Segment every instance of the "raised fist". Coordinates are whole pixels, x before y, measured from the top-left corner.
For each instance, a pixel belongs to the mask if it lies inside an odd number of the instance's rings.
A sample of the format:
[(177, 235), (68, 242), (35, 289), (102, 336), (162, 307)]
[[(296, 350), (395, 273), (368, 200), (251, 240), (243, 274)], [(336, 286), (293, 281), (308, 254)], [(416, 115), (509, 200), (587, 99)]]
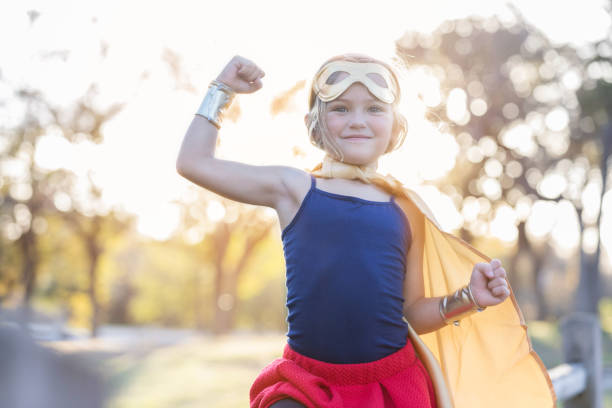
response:
[(229, 62), (216, 79), (218, 81), (227, 85), (237, 93), (252, 93), (260, 89), (262, 86), (261, 78), (265, 77), (265, 73), (253, 62), (236, 54)]
[(492, 259), (490, 263), (483, 262), (475, 264), (470, 281), (472, 292), (476, 301), (481, 307), (497, 305), (506, 299), (510, 294), (510, 290), (509, 285), (506, 279), (506, 271), (501, 265), (500, 259)]

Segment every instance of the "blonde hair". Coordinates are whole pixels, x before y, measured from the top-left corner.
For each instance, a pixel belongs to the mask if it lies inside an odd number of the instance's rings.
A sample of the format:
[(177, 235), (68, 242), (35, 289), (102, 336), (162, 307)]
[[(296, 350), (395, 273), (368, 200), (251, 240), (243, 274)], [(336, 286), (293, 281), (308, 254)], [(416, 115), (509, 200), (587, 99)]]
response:
[[(311, 85), (311, 90), (309, 98), (309, 112), (306, 123), (308, 130), (309, 139), (313, 145), (325, 151), (332, 153), (342, 161), (343, 157), (341, 150), (334, 140), (330, 137), (326, 122), (326, 110), (328, 102), (321, 101), (315, 93)], [(400, 96), (401, 92), (398, 92), (397, 98), (391, 105), (394, 118), (392, 130), (392, 136), (389, 144), (383, 155), (397, 149), (402, 145), (405, 139), (407, 131), (407, 120), (399, 110)], [(342, 54), (333, 57), (324, 62), (317, 72), (321, 70), (327, 63), (338, 60), (342, 60), (352, 62), (366, 62), (379, 63), (388, 69), (399, 88), (398, 76), (392, 66), (387, 63), (363, 54)], [(328, 78), (328, 83), (334, 83), (340, 72), (336, 72)], [(387, 84), (388, 87), (393, 84)]]

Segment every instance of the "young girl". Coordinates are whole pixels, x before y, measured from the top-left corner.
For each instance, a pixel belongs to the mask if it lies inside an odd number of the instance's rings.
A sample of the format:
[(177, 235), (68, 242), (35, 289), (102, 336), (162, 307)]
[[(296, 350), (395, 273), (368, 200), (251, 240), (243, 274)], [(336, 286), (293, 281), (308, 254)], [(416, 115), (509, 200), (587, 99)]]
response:
[(406, 121), (398, 110), (401, 92), (398, 77), (391, 65), (362, 54), (345, 54), (326, 60), (313, 78), (306, 121), (310, 141), (326, 153), (322, 162), (307, 171), (285, 166), (254, 166), (214, 158), (214, 149), (223, 114), (236, 93), (252, 93), (261, 88), (264, 72), (249, 59), (236, 55), (211, 85), (184, 139), (177, 162), (178, 173), (201, 186), (233, 200), (275, 208), (279, 218), (287, 272), (288, 339), (281, 357), (266, 365), (250, 389), (250, 408), (317, 407), (536, 407), (554, 407), (556, 398), (548, 373), (529, 342), (524, 321), (499, 260), (489, 258), (455, 236), (442, 231), (430, 209), (418, 195), (391, 176), (376, 172), (379, 157), (400, 147), (406, 134)]

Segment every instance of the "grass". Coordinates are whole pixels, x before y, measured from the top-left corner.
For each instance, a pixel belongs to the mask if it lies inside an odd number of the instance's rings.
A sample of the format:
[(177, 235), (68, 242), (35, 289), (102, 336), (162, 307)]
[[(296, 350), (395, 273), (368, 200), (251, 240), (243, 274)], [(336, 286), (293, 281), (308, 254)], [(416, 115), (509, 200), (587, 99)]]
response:
[(249, 403), (249, 391), (251, 384), (263, 367), (275, 358), (280, 357), (285, 341), (284, 333), (275, 335), (229, 336), (217, 339), (197, 338), (181, 344), (151, 351), (144, 356), (128, 354), (110, 359), (104, 366), (110, 386), (111, 394), (108, 406), (114, 408), (128, 408), (135, 407), (152, 408), (173, 406), (180, 407), (201, 407), (222, 408), (247, 407)]
[[(107, 406), (111, 408), (197, 407), (226, 408), (248, 407), (250, 386), (263, 367), (281, 355), (286, 339), (284, 333), (262, 335), (252, 334), (236, 334), (215, 339), (201, 336), (170, 346), (145, 348), (122, 354), (113, 354), (106, 358), (96, 360), (109, 386), (110, 393)], [(545, 322), (528, 322), (528, 332), (534, 348), (546, 366), (550, 368), (562, 363), (561, 340), (557, 325)], [(604, 365), (612, 366), (612, 336), (605, 330), (603, 337)], [(605, 394), (604, 407), (612, 408), (612, 390)], [(561, 401), (557, 407), (564, 407)]]

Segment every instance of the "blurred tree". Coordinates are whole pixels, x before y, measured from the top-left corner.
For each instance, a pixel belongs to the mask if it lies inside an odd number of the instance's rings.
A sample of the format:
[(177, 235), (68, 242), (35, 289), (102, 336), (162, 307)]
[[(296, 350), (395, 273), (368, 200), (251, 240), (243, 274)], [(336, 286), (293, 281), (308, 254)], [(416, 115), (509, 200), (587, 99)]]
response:
[[(60, 212), (64, 219), (82, 241), (88, 262), (87, 267), (88, 284), (87, 293), (90, 303), (91, 314), (90, 325), (90, 332), (92, 337), (96, 336), (100, 320), (101, 308), (97, 293), (99, 261), (100, 257), (104, 250), (105, 243), (113, 237), (121, 234), (133, 227), (134, 217), (110, 208), (105, 203), (102, 198), (102, 188), (95, 182), (93, 169), (88, 171), (85, 183), (78, 183), (75, 178), (68, 183), (63, 183), (62, 188), (56, 190), (54, 194), (61, 194), (70, 204)], [(77, 138), (81, 140), (86, 139), (98, 143), (103, 142), (103, 134), (101, 130), (104, 124), (112, 119), (123, 107), (124, 103), (116, 103), (105, 109), (96, 108), (92, 101), (97, 91), (97, 87), (94, 83), (88, 90), (84, 97), (76, 101), (74, 108), (68, 111), (50, 107), (55, 120), (54, 125), (59, 127), (65, 136), (70, 140)]]
[[(101, 199), (101, 191), (89, 174), (87, 178), (89, 182), (86, 192), (82, 191), (75, 175), (65, 169), (47, 170), (37, 166), (35, 159), (35, 151), (39, 138), (45, 136), (50, 129), (59, 130), (61, 134), (71, 142), (85, 138), (98, 143), (102, 139), (99, 128), (117, 112), (120, 108), (116, 105), (106, 112), (94, 112), (96, 121), (83, 120), (81, 116), (92, 114), (92, 108), (86, 106), (84, 100), (78, 101), (72, 112), (62, 111), (46, 102), (40, 92), (19, 90), (16, 96), (25, 100), (28, 109), (22, 123), (18, 127), (4, 131), (11, 144), (2, 156), (2, 162), (19, 164), (15, 173), (3, 173), (2, 213), (12, 214), (12, 218), (4, 217), (5, 228), (12, 225), (21, 261), (21, 282), (23, 290), (21, 302), (28, 308), (34, 291), (40, 256), (37, 246), (37, 235), (47, 230), (45, 218), (48, 214), (59, 213), (84, 241), (89, 260), (88, 273), (90, 280), (88, 291), (93, 311), (91, 329), (94, 336), (98, 325), (99, 305), (96, 299), (96, 275), (97, 261), (102, 250), (102, 241), (112, 234), (119, 234), (130, 225), (127, 216), (106, 208)], [(7, 283), (14, 289), (14, 283)], [(6, 276), (7, 281), (11, 282), (11, 278)], [(50, 118), (47, 122), (41, 118)]]
[[(525, 21), (515, 8), (513, 14), (504, 17), (472, 18), (444, 22), (433, 34), (408, 33), (397, 43), (398, 55), (409, 71), (421, 70), (439, 83), (439, 89), (421, 89), (421, 97), (433, 116), (450, 124), (461, 151), (454, 169), (445, 179), (438, 181), (441, 190), (459, 194), (462, 198), (459, 211), (464, 211), (476, 200), (484, 218), (466, 221), (461, 231), (462, 238), (469, 240), (486, 233), (486, 227), (504, 207), (512, 207), (518, 234), (516, 239), (517, 251), (507, 267), (509, 279), (519, 299), (530, 291), (518, 278), (530, 274), (536, 313), (533, 318), (543, 319), (550, 315), (543, 279), (541, 275), (550, 247), (545, 237), (530, 236), (526, 223), (530, 212), (524, 210), (538, 201), (571, 201), (579, 215), (583, 205), (583, 193), (600, 165), (599, 159), (588, 153), (600, 142), (596, 133), (584, 126), (576, 92), (584, 78), (583, 63), (574, 49), (568, 46), (553, 45), (543, 34)], [(580, 231), (584, 231), (583, 220), (580, 216)], [(578, 249), (583, 255), (583, 244)]]
[[(266, 215), (269, 210), (256, 206), (251, 206), (235, 202), (198, 187), (197, 204), (183, 203), (183, 233), (188, 240), (202, 248), (202, 262), (210, 264), (211, 268), (201, 267), (200, 271), (213, 274), (213, 286), (212, 303), (213, 317), (211, 328), (213, 335), (224, 334), (235, 328), (238, 297), (237, 290), (241, 279), (249, 263), (257, 257), (257, 252), (264, 241), (269, 238), (271, 229), (278, 224), (275, 218)], [(201, 329), (204, 325), (200, 313), (196, 311), (197, 327)], [(194, 284), (199, 285), (201, 278), (200, 274), (196, 274)], [(202, 238), (194, 237), (196, 229), (200, 231), (197, 235)], [(195, 305), (197, 310), (205, 305)]]
[[(581, 268), (580, 281), (574, 301), (574, 310), (597, 314), (599, 301), (604, 295), (605, 287), (602, 283), (600, 271), (602, 226), (601, 220), (605, 193), (609, 190), (608, 174), (610, 167), (609, 162), (612, 150), (612, 27), (608, 27), (608, 36), (592, 44), (587, 44), (577, 51), (583, 62), (580, 73), (583, 80), (577, 92), (581, 110), (579, 125), (580, 129), (593, 135), (595, 139), (588, 152), (592, 161), (598, 161), (600, 169), (598, 177), (600, 191), (597, 215), (591, 223), (596, 232), (596, 249), (591, 253), (581, 252), (580, 264)], [(607, 11), (612, 17), (612, 1), (607, 4)], [(579, 209), (582, 220), (582, 214), (582, 208)]]
[[(26, 105), (25, 113), (20, 123), (16, 127), (0, 129), (6, 144), (0, 158), (4, 171), (0, 174), (2, 189), (2, 199), (0, 203), (2, 211), (2, 226), (9, 246), (13, 245), (18, 254), (20, 269), (20, 285), (17, 285), (12, 277), (3, 273), (2, 278), (13, 291), (13, 297), (20, 297), (19, 301), (28, 311), (35, 286), (37, 271), (40, 260), (37, 248), (37, 235), (44, 233), (46, 229), (45, 213), (56, 211), (48, 187), (56, 180), (68, 176), (64, 170), (46, 171), (36, 165), (34, 157), (36, 145), (39, 138), (45, 134), (45, 125), (40, 122), (49, 116), (39, 91), (17, 90), (16, 95)], [(5, 264), (2, 269), (9, 270), (9, 266)]]
[(77, 234), (84, 244), (88, 263), (87, 267), (88, 285), (87, 292), (89, 299), (91, 312), (90, 325), (90, 332), (92, 337), (96, 337), (99, 326), (101, 322), (101, 307), (97, 290), (99, 284), (98, 280), (99, 262), (101, 254), (104, 252), (106, 242), (108, 242), (112, 236), (120, 235), (133, 226), (132, 223), (127, 221), (122, 221), (123, 216), (118, 217), (113, 213), (105, 215), (97, 215), (89, 216), (72, 212), (65, 213), (65, 218)]
[[(54, 106), (41, 91), (21, 86), (14, 91), (15, 101), (25, 105), (25, 113), (16, 126), (2, 127), (0, 131), (6, 142), (0, 158), (4, 168), (13, 168), (12, 172), (4, 172), (0, 175), (2, 199), (0, 203), (3, 216), (1, 220), (4, 231), (8, 231), (8, 239), (15, 242), (21, 264), (21, 301), (29, 310), (36, 283), (37, 270), (41, 260), (37, 244), (37, 235), (47, 231), (45, 215), (60, 214), (64, 219), (84, 241), (89, 262), (88, 269), (89, 284), (87, 291), (92, 306), (91, 333), (95, 336), (99, 320), (99, 305), (96, 292), (96, 275), (98, 259), (103, 249), (102, 241), (112, 234), (118, 234), (130, 226), (129, 216), (106, 207), (101, 199), (101, 191), (94, 181), (91, 173), (87, 174), (87, 183), (78, 183), (76, 175), (64, 168), (48, 169), (41, 167), (36, 160), (36, 152), (41, 138), (51, 133), (59, 135), (71, 143), (86, 141), (100, 143), (103, 139), (102, 126), (124, 108), (124, 104), (119, 102), (103, 108), (96, 107), (94, 99), (97, 93), (97, 84), (91, 84), (83, 96), (68, 106)], [(0, 276), (13, 291), (18, 288), (10, 276)], [(28, 14), (33, 23), (39, 14), (31, 10)], [(58, 57), (52, 52), (44, 55), (42, 59)], [(106, 50), (103, 46), (99, 55), (104, 59)]]

